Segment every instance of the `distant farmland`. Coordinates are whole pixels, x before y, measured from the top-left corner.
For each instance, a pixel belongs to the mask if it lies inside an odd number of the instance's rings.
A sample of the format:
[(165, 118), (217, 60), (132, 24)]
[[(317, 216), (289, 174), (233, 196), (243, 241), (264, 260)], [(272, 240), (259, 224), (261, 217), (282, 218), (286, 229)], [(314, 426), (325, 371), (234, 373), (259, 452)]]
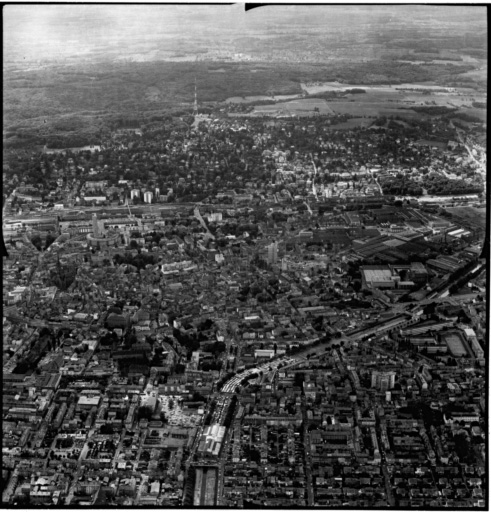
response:
[(351, 100), (331, 101), (320, 98), (306, 98), (284, 102), (278, 102), (274, 104), (255, 106), (254, 111), (249, 114), (231, 114), (232, 116), (249, 117), (268, 115), (276, 115), (311, 116), (315, 114), (324, 115), (341, 115), (345, 114), (353, 116), (359, 119), (352, 119), (346, 126), (334, 125), (340, 129), (358, 126), (370, 126), (370, 121), (366, 120), (362, 122), (364, 117), (374, 119), (381, 116), (397, 116), (410, 118), (422, 116), (408, 106), (395, 103), (390, 103), (382, 101), (363, 101)]
[(415, 112), (415, 111), (403, 106), (398, 107), (396, 104), (389, 104), (385, 102), (372, 102), (350, 101), (336, 101), (334, 102), (330, 102), (329, 105), (335, 114), (347, 114), (355, 116), (365, 116), (374, 117), (395, 115), (407, 117), (412, 117), (421, 116)]
[[(422, 117), (410, 107), (433, 106), (444, 106), (450, 109), (459, 109), (458, 111), (478, 118), (482, 121), (486, 121), (486, 109), (473, 107), (473, 102), (479, 102), (486, 103), (486, 96), (470, 88), (445, 88), (432, 84), (402, 84), (391, 87), (387, 85), (367, 86), (369, 85), (356, 86), (334, 82), (319, 83), (301, 84), (303, 90), (309, 94), (319, 94), (332, 92), (345, 93), (345, 97), (338, 99), (327, 99), (329, 105), (336, 114), (347, 114), (361, 117), (365, 116), (372, 117), (396, 115), (403, 117)], [(353, 88), (361, 88), (367, 92), (361, 94), (352, 94), (345, 92)]]
[(347, 130), (359, 127), (369, 127), (373, 123), (373, 119), (363, 118), (353, 118), (338, 124), (334, 124), (330, 126), (331, 129), (336, 130)]
[(302, 99), (278, 103), (271, 105), (264, 105), (256, 106), (253, 114), (261, 114), (266, 115), (276, 113), (280, 114), (283, 112), (294, 115), (302, 116), (311, 115), (315, 112), (324, 115), (333, 115), (335, 113), (329, 105), (326, 100), (317, 98), (310, 98), (306, 99)]

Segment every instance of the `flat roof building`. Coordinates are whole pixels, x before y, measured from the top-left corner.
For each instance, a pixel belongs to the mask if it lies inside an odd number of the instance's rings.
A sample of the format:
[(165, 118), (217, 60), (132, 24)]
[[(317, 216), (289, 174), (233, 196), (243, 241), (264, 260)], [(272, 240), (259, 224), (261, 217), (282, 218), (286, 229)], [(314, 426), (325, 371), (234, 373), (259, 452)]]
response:
[(380, 266), (381, 267), (362, 267), (362, 279), (364, 287), (369, 289), (378, 288), (395, 288), (395, 283), (396, 279), (394, 278), (393, 274), (389, 268)]
[(448, 346), (449, 349), (453, 356), (457, 357), (461, 357), (467, 355), (467, 351), (464, 345), (461, 337), (458, 332), (450, 332), (442, 335), (442, 337)]

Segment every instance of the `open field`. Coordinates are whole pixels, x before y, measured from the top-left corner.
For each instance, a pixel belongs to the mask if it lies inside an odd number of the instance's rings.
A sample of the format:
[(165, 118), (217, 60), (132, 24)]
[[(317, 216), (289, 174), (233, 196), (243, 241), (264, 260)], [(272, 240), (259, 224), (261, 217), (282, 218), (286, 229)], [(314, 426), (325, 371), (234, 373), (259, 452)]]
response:
[(483, 64), (480, 68), (474, 70), (468, 71), (462, 74), (461, 77), (466, 78), (471, 78), (476, 81), (479, 82), (484, 82), (484, 84), (487, 80), (487, 74), (488, 70), (487, 68), (487, 64)]
[(373, 119), (361, 118), (353, 118), (338, 124), (331, 125), (332, 130), (347, 130), (359, 127), (369, 127), (373, 123)]
[(439, 106), (446, 106), (450, 108), (455, 108), (470, 107), (473, 101), (484, 102), (486, 101), (485, 96), (480, 95), (471, 90), (461, 91), (459, 89), (459, 93), (454, 94), (448, 93), (434, 93), (430, 96), (423, 95), (416, 93), (411, 93), (401, 96), (402, 101), (410, 103), (420, 106), (428, 103), (435, 104)]
[(336, 82), (318, 82), (314, 84), (300, 83), (303, 90), (310, 94), (314, 94), (327, 91), (344, 91), (348, 89), (361, 88), (369, 92), (380, 92), (399, 93), (398, 89), (422, 89), (430, 91), (433, 90), (441, 90), (442, 86), (437, 85), (433, 83), (403, 83), (392, 86), (388, 85), (368, 85), (352, 84)]
[(478, 228), (485, 229), (486, 225), (486, 208), (479, 208), (464, 206), (459, 207), (453, 207), (447, 208), (447, 211), (451, 213), (454, 220), (460, 224), (465, 227), (472, 228)]
[(388, 85), (366, 86), (354, 86), (350, 84), (334, 82), (327, 82), (323, 83), (315, 82), (310, 84), (302, 83), (302, 89), (309, 94), (321, 94), (325, 92), (336, 92), (341, 93), (353, 88), (360, 88), (367, 92), (359, 94), (347, 94), (346, 99), (328, 99), (329, 105), (335, 114), (345, 114), (374, 117), (384, 115), (395, 115), (407, 117), (421, 116), (410, 107), (434, 107), (439, 106), (451, 109), (458, 109), (458, 113), (464, 113), (478, 118), (482, 121), (486, 121), (486, 110), (481, 108), (474, 108), (473, 102), (486, 103), (486, 96), (470, 88), (443, 88), (435, 84), (423, 83), (406, 83), (392, 87)]
[(288, 100), (297, 98), (299, 97), (298, 93), (293, 95), (278, 95), (273, 97), (269, 95), (246, 96), (240, 97), (236, 96), (225, 99), (225, 103), (249, 103), (257, 101), (272, 100)]
[(484, 109), (471, 108), (463, 110), (463, 111), (468, 114), (475, 117), (479, 118), (482, 122), (486, 122), (487, 118), (487, 113), (485, 109)]
[(395, 104), (380, 102), (372, 102), (372, 103), (360, 101), (338, 101), (334, 102), (330, 102), (329, 104), (335, 114), (347, 114), (357, 116), (367, 116), (374, 117), (396, 115), (407, 117), (415, 117), (420, 115), (408, 107), (401, 105), (398, 109), (397, 104)]
[(436, 59), (427, 61), (423, 60), (411, 60), (397, 59), (397, 62), (414, 64), (418, 65), (425, 64), (446, 64), (458, 66), (466, 66), (469, 62), (470, 61), (465, 62), (467, 61), (461, 60), (462, 61), (454, 60)]
[[(399, 90), (390, 86), (357, 87), (366, 91), (365, 93), (351, 94), (338, 98), (301, 98), (286, 102), (281, 101), (268, 105), (257, 105), (252, 113), (244, 116), (273, 115), (296, 115), (300, 116), (311, 115), (318, 109), (318, 113), (324, 115), (346, 114), (361, 118), (366, 117), (375, 118), (381, 116), (397, 116), (407, 118), (421, 117), (422, 113), (416, 111), (411, 107), (444, 107), (474, 116), (485, 122), (486, 116), (486, 109), (477, 109), (472, 106), (472, 102), (485, 102), (486, 98), (471, 89), (459, 89), (446, 92), (436, 92), (441, 90), (439, 86), (424, 84), (404, 84), (400, 86), (408, 90)], [(310, 86), (306, 89), (319, 93), (332, 91), (340, 92), (354, 87), (350, 85), (331, 83), (327, 84)], [(273, 99), (269, 96), (235, 97), (228, 98), (227, 102), (242, 103), (253, 101)], [(345, 128), (338, 125), (340, 129), (363, 125), (360, 121), (351, 121)], [(275, 96), (276, 100), (291, 98), (293, 96)], [(418, 87), (428, 91), (434, 91), (429, 94), (417, 91)], [(301, 86), (306, 90), (305, 84)]]
[(311, 99), (301, 99), (287, 102), (283, 102), (272, 105), (261, 105), (255, 107), (255, 112), (267, 114), (273, 112), (285, 112), (297, 115), (309, 115), (316, 111), (320, 114), (334, 114), (334, 111), (324, 99), (313, 98)]
[(363, 94), (356, 95), (358, 101), (365, 101), (367, 102), (381, 100), (398, 102), (405, 101), (412, 101), (418, 104), (422, 104), (435, 101), (436, 105), (443, 105), (451, 102), (458, 106), (465, 104), (469, 104), (473, 101), (485, 101), (486, 96), (468, 87), (450, 88), (444, 93), (442, 86), (425, 83), (409, 83), (391, 86), (387, 85), (374, 86), (342, 84), (335, 82), (326, 82), (313, 85), (301, 84), (302, 89), (309, 94), (318, 94), (324, 92), (343, 92), (349, 89), (356, 88), (361, 88), (367, 92)]

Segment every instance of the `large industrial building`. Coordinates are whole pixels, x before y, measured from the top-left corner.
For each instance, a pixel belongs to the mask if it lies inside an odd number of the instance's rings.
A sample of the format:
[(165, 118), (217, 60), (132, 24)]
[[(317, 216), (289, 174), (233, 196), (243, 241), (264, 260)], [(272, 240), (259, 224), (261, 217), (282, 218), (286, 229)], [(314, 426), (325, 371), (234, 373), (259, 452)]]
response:
[(428, 279), (428, 272), (423, 264), (416, 262), (416, 263), (397, 265), (370, 265), (361, 267), (362, 279), (363, 288), (371, 290), (376, 289), (398, 289), (403, 290), (410, 289), (418, 285), (426, 283)]
[(6, 220), (3, 224), (3, 230), (8, 232), (27, 231), (31, 230), (47, 232), (57, 232), (59, 228), (58, 218), (55, 216), (37, 216), (39, 217), (23, 218), (17, 218), (14, 220)]
[(367, 266), (362, 268), (362, 277), (363, 287), (367, 289), (380, 288), (389, 288), (391, 289), (396, 287), (396, 277), (392, 273), (388, 266)]

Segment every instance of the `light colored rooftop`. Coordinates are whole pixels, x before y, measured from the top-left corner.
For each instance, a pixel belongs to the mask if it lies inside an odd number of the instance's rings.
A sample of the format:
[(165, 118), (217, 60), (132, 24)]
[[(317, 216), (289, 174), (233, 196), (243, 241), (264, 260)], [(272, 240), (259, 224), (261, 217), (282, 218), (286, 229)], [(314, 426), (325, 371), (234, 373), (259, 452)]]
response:
[(388, 270), (382, 269), (365, 269), (363, 270), (366, 281), (374, 282), (387, 281), (391, 281), (391, 271), (387, 269)]

